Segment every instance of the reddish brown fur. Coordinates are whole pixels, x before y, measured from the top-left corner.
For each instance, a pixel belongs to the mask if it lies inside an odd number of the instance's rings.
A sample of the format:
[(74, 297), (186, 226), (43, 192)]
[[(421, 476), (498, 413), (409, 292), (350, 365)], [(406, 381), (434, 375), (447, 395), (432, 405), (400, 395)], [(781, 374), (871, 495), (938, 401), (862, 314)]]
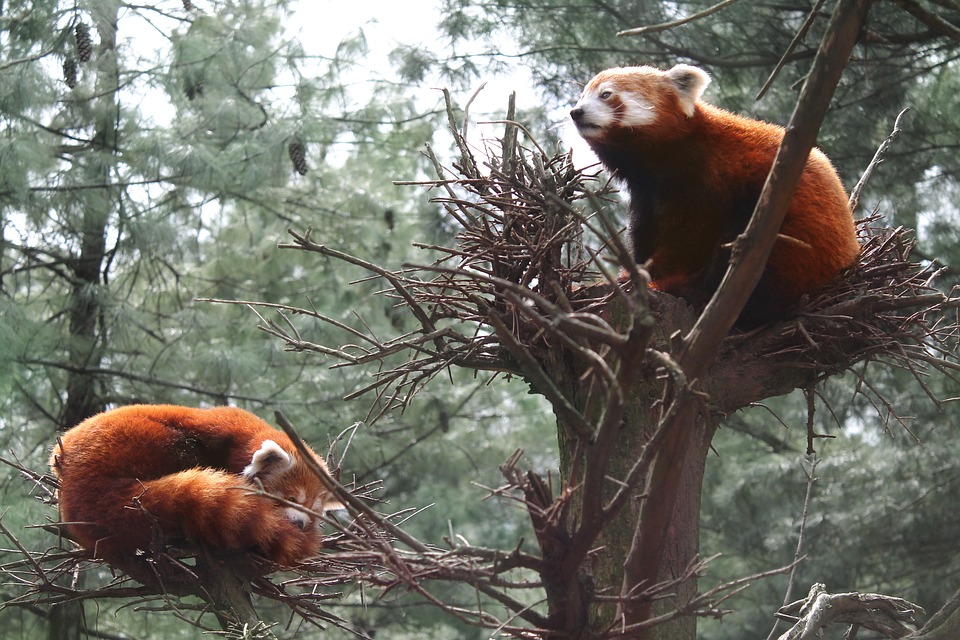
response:
[(281, 565), (292, 565), (318, 552), (322, 541), (316, 515), (301, 527), (286, 516), (282, 505), (268, 498), (251, 493), (259, 488), (241, 474), (265, 439), (274, 441), (296, 461), (289, 470), (263, 477), (264, 490), (285, 499), (294, 498), (301, 492), (307, 507), (329, 503), (329, 494), (320, 481), (302, 462), (289, 438), (252, 414), (232, 407), (200, 409), (163, 405), (133, 405), (102, 413), (89, 419), (64, 434), (51, 455), (51, 467), (60, 480), (59, 501), (61, 516), (71, 537), (94, 555), (122, 568), (135, 561), (138, 556), (163, 548), (154, 544), (156, 540), (193, 542), (224, 550), (255, 550)]
[[(649, 261), (654, 288), (704, 302), (718, 285), (729, 259), (729, 251), (721, 248), (745, 228), (784, 134), (782, 127), (738, 116), (698, 101), (690, 118), (682, 111), (681, 86), (665, 72), (643, 67), (641, 74), (632, 69), (603, 71), (584, 89), (585, 96), (602, 84), (615, 90), (605, 103), (615, 110), (614, 123), (584, 136), (605, 166), (626, 182), (631, 195), (631, 239), (637, 262)], [(816, 149), (810, 155), (782, 227), (765, 272), (741, 319), (749, 324), (783, 316), (804, 295), (815, 291), (855, 261), (859, 248), (845, 190), (827, 157)], [(655, 120), (650, 124), (627, 127), (620, 122), (630, 106), (623, 101), (626, 92), (641, 95), (654, 105)]]

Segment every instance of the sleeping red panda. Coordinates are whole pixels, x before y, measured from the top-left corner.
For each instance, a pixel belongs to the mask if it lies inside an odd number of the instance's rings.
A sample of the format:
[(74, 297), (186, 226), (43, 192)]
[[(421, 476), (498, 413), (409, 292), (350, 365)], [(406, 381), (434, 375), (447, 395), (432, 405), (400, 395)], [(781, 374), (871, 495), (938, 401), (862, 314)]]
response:
[[(49, 464), (60, 483), (58, 495), (61, 519), (70, 537), (96, 556), (121, 569), (134, 569), (157, 549), (153, 541), (198, 543), (220, 550), (253, 550), (282, 565), (293, 565), (317, 553), (321, 545), (320, 519), (325, 508), (338, 508), (324, 484), (304, 464), (288, 436), (247, 411), (226, 407), (203, 409), (164, 405), (131, 405), (95, 415), (65, 433), (54, 447)], [(254, 493), (261, 488), (266, 492), (309, 509), (309, 513)], [(325, 469), (323, 461), (313, 453), (314, 460)]]
[[(629, 234), (635, 261), (648, 264), (653, 287), (703, 305), (717, 288), (729, 263), (729, 243), (746, 228), (785, 131), (779, 126), (741, 117), (699, 101), (710, 77), (699, 68), (679, 64), (666, 72), (652, 67), (613, 68), (600, 73), (588, 83), (570, 115), (578, 131), (607, 169), (625, 184), (631, 198)], [(811, 294), (855, 261), (860, 250), (846, 193), (829, 159), (818, 149), (812, 149), (765, 270), (737, 323), (741, 326), (752, 326), (786, 316), (804, 294)]]

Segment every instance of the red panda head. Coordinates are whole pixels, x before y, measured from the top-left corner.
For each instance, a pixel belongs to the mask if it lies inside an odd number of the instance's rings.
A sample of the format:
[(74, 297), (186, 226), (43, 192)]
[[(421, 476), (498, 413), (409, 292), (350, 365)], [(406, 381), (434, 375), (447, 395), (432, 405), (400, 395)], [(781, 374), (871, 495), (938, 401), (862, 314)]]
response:
[[(274, 440), (266, 439), (252, 456), (250, 463), (243, 470), (241, 475), (248, 480), (260, 482), (267, 493), (304, 507), (301, 509), (288, 505), (282, 505), (284, 516), (302, 530), (318, 530), (321, 524), (320, 519), (325, 510), (342, 508), (319, 478), (303, 463), (298, 458), (296, 453), (290, 453)], [(326, 466), (320, 458), (314, 454), (314, 461), (325, 470)]]
[(680, 64), (666, 71), (647, 66), (615, 68), (602, 71), (586, 85), (577, 103), (570, 113), (580, 135), (592, 146), (614, 145), (625, 138), (635, 140), (663, 140), (683, 134), (686, 124), (696, 111), (696, 104), (710, 80), (708, 75), (699, 68)]

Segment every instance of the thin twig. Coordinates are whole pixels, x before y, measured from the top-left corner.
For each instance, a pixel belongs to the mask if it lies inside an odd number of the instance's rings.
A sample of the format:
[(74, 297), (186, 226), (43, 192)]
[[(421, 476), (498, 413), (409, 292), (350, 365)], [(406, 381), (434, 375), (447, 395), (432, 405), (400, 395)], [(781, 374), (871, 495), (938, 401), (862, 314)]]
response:
[(664, 23), (630, 29), (618, 32), (616, 36), (632, 36), (668, 30), (706, 17), (718, 12), (737, 1), (738, 0), (724, 0), (717, 4), (684, 18)]
[(852, 190), (849, 200), (849, 206), (852, 212), (856, 212), (859, 206), (859, 202), (862, 191), (868, 183), (877, 167), (884, 161), (884, 157), (888, 149), (899, 136), (902, 131), (901, 126), (901, 119), (910, 111), (910, 107), (902, 109), (896, 118), (891, 132), (878, 148), (869, 164), (856, 185)]

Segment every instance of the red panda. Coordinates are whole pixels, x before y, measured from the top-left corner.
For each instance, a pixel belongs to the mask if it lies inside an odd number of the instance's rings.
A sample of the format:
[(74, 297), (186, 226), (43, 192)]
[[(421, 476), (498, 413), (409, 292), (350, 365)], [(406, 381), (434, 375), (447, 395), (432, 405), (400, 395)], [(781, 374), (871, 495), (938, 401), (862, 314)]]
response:
[[(741, 117), (698, 100), (711, 79), (702, 69), (687, 65), (677, 65), (665, 72), (651, 67), (614, 68), (601, 72), (588, 83), (570, 114), (577, 129), (605, 167), (626, 186), (630, 196), (629, 236), (635, 260), (642, 265), (648, 261), (652, 287), (703, 305), (719, 285), (729, 261), (729, 243), (746, 228), (784, 133), (783, 127)], [(846, 193), (829, 159), (818, 149), (812, 149), (765, 270), (737, 323), (741, 326), (753, 326), (787, 316), (803, 295), (812, 293), (855, 261), (860, 250)]]
[[(131, 405), (95, 415), (65, 433), (54, 447), (49, 463), (60, 484), (58, 494), (61, 519), (70, 537), (96, 557), (122, 569), (134, 567), (158, 548), (153, 541), (197, 543), (219, 550), (253, 550), (281, 565), (290, 566), (317, 553), (321, 545), (320, 517), (325, 508), (338, 508), (322, 481), (306, 467), (288, 436), (247, 411), (226, 407), (200, 409), (166, 405)], [(310, 509), (309, 513), (254, 493), (262, 487), (263, 491)], [(311, 452), (318, 465), (325, 466), (322, 460)]]

